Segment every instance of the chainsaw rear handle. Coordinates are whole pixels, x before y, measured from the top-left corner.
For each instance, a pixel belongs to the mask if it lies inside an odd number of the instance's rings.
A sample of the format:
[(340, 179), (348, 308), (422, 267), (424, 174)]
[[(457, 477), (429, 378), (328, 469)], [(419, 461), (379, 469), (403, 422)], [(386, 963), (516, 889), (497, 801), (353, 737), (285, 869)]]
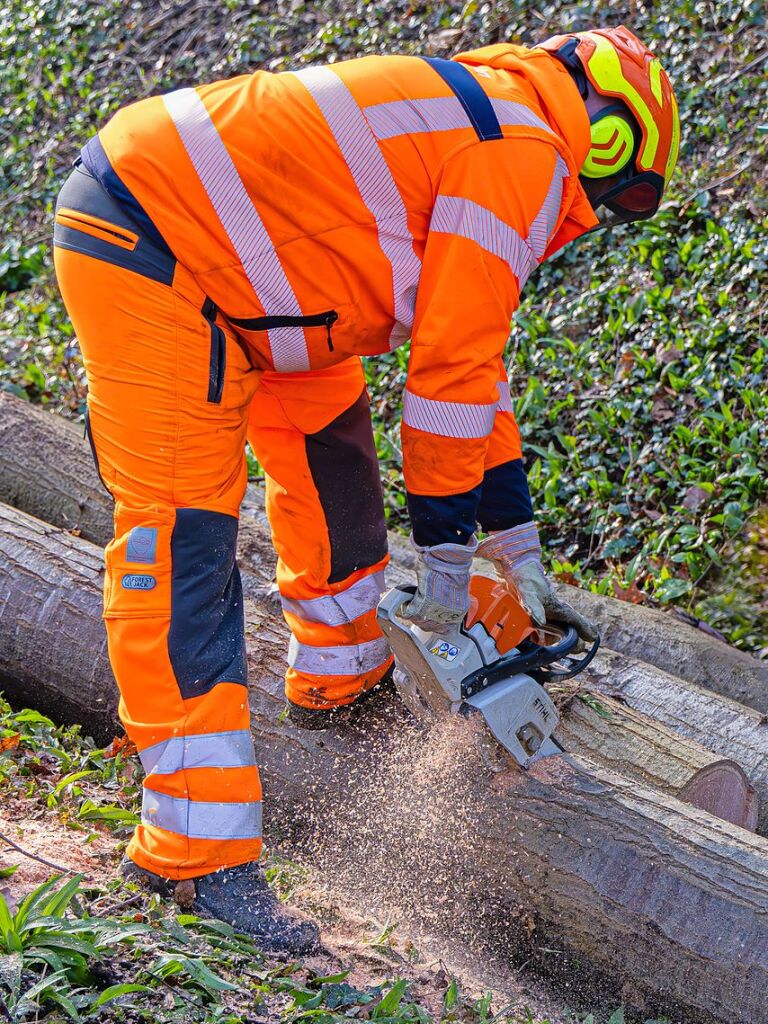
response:
[[(550, 645), (540, 645), (527, 638), (520, 643), (515, 654), (501, 659), (493, 665), (479, 670), (462, 682), (462, 697), (467, 698), (495, 682), (508, 678), (511, 672), (528, 673), (540, 683), (565, 681), (583, 671), (595, 656), (600, 644), (599, 635), (582, 658), (576, 660), (569, 657), (580, 640), (576, 628), (569, 624), (554, 622), (550, 624), (563, 631), (563, 637), (558, 643)], [(394, 611), (394, 615), (401, 615), (404, 606), (417, 592), (417, 586), (408, 584), (396, 587), (402, 598)], [(569, 666), (558, 671), (552, 665), (564, 658), (569, 658)]]

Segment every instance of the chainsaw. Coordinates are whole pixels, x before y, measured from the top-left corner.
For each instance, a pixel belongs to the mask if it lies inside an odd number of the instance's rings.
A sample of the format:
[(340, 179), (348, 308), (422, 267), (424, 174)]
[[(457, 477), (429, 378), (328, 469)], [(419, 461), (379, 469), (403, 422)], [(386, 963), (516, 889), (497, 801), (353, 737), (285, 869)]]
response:
[(411, 586), (393, 588), (383, 595), (376, 615), (396, 659), (395, 684), (408, 709), (421, 721), (436, 721), (454, 713), (473, 718), (479, 714), (495, 739), (524, 769), (543, 757), (564, 753), (552, 735), (559, 721), (558, 711), (543, 684), (560, 682), (581, 672), (593, 658), (599, 646), (599, 637), (581, 658), (575, 656), (579, 638), (574, 626), (548, 622), (545, 628), (538, 630), (514, 594), (501, 582), (476, 574), (470, 581), (470, 608), (463, 622), (445, 628), (444, 632), (424, 630), (400, 615), (417, 590)]

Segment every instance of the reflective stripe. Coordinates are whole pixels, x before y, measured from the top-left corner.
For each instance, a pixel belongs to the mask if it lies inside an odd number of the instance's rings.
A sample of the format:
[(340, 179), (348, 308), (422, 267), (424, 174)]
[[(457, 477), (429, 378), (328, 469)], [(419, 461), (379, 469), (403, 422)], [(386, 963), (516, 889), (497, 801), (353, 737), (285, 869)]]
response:
[(508, 381), (498, 381), (497, 387), (499, 392), (499, 399), (496, 407), (499, 412), (506, 413), (514, 413), (512, 399)]
[[(277, 315), (301, 316), (302, 312), (270, 237), (204, 104), (194, 89), (186, 88), (163, 96), (163, 100), (189, 156), (225, 231), (233, 246), (266, 316)], [(282, 372), (309, 370), (309, 360), (305, 336), (300, 326), (268, 331), (274, 368)]]
[(521, 290), (535, 263), (531, 248), (513, 227), (505, 223), (491, 210), (471, 200), (455, 196), (439, 195), (433, 209), (430, 230), (456, 235), (475, 241), (480, 247), (505, 261), (518, 279)]
[(469, 128), (471, 124), (465, 111), (455, 96), (445, 97), (394, 101), (372, 105), (364, 108), (364, 114), (377, 139), (383, 140), (401, 135)]
[(193, 801), (156, 792), (145, 787), (143, 794), (141, 822), (192, 838), (219, 840), (260, 838), (261, 834), (262, 802), (215, 802)]
[(330, 626), (337, 626), (346, 624), (375, 608), (385, 587), (384, 571), (379, 571), (359, 580), (345, 590), (334, 595), (324, 595), (316, 598), (299, 600), (281, 596), (282, 607), (286, 611), (306, 621), (326, 624)]
[(288, 653), (288, 665), (297, 671), (323, 676), (336, 675), (359, 675), (374, 670), (388, 660), (391, 654), (388, 643), (383, 637), (355, 645), (342, 645), (330, 647), (316, 647), (301, 643), (291, 636)]
[(491, 433), (498, 403), (487, 404), (450, 402), (430, 399), (419, 396), (405, 389), (402, 422), (411, 427), (444, 437), (459, 438), (483, 438)]
[(409, 330), (413, 324), (416, 295), (421, 266), (413, 247), (413, 239), (408, 227), (406, 209), (391, 172), (361, 109), (343, 81), (330, 67), (314, 67), (294, 72), (308, 90), (320, 109), (348, 166), (364, 203), (376, 221), (379, 245), (392, 268), (395, 319), (397, 323), (389, 345), (394, 348), (405, 339), (404, 328)]
[(548, 124), (524, 104), (510, 100), (492, 98), (491, 103), (498, 120), (502, 126), (514, 126), (535, 127), (551, 135), (555, 135)]
[(139, 755), (146, 774), (171, 774), (184, 769), (204, 767), (223, 768), (252, 766), (256, 764), (252, 736), (248, 730), (233, 731), (173, 737), (144, 749)]
[(568, 167), (558, 154), (551, 184), (546, 196), (538, 213), (532, 222), (527, 240), (536, 258), (539, 263), (543, 258), (551, 237), (557, 224), (562, 203), (564, 179), (570, 177)]
[[(416, 134), (434, 131), (444, 131), (471, 128), (471, 123), (462, 105), (455, 96), (394, 101), (371, 105), (364, 108), (364, 114), (376, 138), (384, 140), (406, 134)], [(502, 127), (534, 127), (553, 135), (549, 125), (525, 105), (514, 101), (491, 98), (491, 105)]]

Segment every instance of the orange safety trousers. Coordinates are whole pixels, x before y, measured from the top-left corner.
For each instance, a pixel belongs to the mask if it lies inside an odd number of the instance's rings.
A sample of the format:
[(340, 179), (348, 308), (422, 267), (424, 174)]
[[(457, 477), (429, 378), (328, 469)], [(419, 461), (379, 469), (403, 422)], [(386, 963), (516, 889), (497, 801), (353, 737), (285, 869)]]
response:
[(106, 549), (104, 611), (111, 665), (121, 693), (120, 716), (146, 770), (141, 820), (128, 847), (128, 856), (143, 868), (178, 880), (257, 859), (261, 850), (261, 787), (250, 733), (242, 587), (236, 563), (237, 519), (247, 480), (244, 446), (248, 437), (266, 473), (268, 513), (278, 554), (277, 582), (292, 635), (285, 689), (293, 702), (314, 708), (346, 704), (379, 681), (391, 665), (391, 654), (374, 618), (387, 558), (382, 496), (360, 359), (351, 359), (322, 371), (286, 375), (255, 370), (236, 335), (195, 280), (145, 224), (129, 216), (87, 172), (77, 167), (62, 189), (57, 205), (54, 254), (59, 285), (82, 350), (89, 387), (86, 425), (102, 481), (115, 500), (115, 536)]

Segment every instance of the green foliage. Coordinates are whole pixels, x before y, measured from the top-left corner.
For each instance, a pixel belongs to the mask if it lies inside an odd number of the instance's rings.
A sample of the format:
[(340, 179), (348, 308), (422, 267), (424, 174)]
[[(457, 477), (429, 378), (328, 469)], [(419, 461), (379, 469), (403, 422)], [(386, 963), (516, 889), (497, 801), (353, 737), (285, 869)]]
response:
[(130, 834), (138, 820), (137, 811), (140, 788), (134, 779), (133, 760), (120, 747), (119, 741), (104, 750), (97, 747), (92, 739), (81, 735), (79, 726), (56, 726), (50, 719), (31, 709), (16, 712), (0, 697), (0, 790), (7, 799), (14, 798), (28, 807), (34, 802), (47, 810), (54, 809), (70, 828), (87, 831), (98, 824), (118, 834)]
[[(69, 326), (55, 292), (46, 247), (54, 196), (79, 146), (119, 105), (156, 91), (263, 67), (275, 70), (374, 52), (450, 52), (504, 39), (530, 43), (556, 31), (625, 22), (656, 47), (675, 83), (684, 124), (681, 164), (664, 214), (648, 223), (578, 242), (540, 270), (526, 288), (509, 348), (514, 393), (529, 460), (532, 489), (551, 570), (603, 593), (634, 584), (649, 600), (704, 615), (738, 645), (755, 651), (768, 643), (768, 620), (749, 537), (766, 502), (768, 471), (765, 305), (767, 273), (766, 154), (765, 4), (757, 0), (720, 4), (683, 0), (646, 4), (602, 0), (598, 4), (444, 2), (375, 4), (335, 0), (159, 6), (154, 0), (114, 0), (77, 6), (61, 0), (18, 0), (11, 15), (0, 13), (0, 195), (4, 243), (0, 251), (0, 288), (8, 291), (0, 331), (0, 386), (75, 415), (83, 412), (84, 377)], [(388, 520), (393, 529), (407, 526), (398, 431), (407, 349), (368, 362), (377, 446), (381, 460)]]

